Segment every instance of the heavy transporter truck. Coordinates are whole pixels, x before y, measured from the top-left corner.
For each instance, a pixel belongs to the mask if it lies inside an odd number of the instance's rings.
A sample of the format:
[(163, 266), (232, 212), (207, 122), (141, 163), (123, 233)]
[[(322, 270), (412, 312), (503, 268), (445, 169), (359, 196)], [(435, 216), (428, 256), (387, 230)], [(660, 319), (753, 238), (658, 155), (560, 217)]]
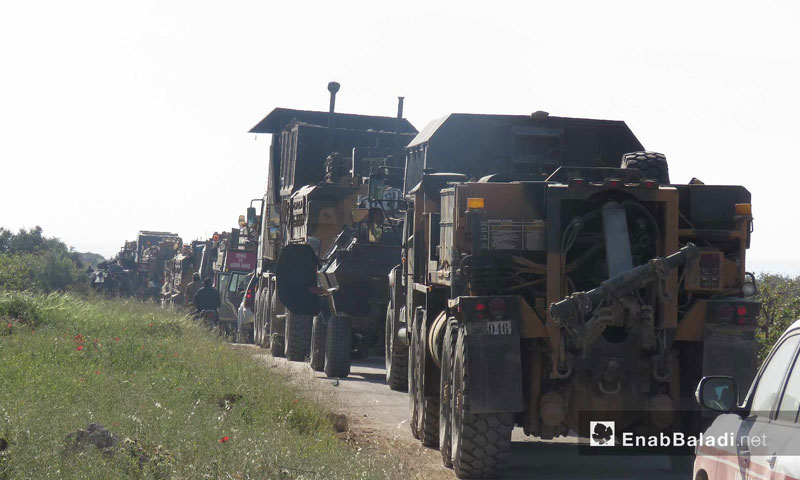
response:
[[(300, 362), (310, 356), (315, 369), (322, 369), (330, 376), (342, 377), (349, 374), (352, 350), (366, 351), (372, 343), (382, 344), (388, 272), (399, 260), (399, 226), (391, 222), (392, 192), (401, 199), (402, 172), (396, 189), (388, 182), (403, 170), (403, 156), (395, 156), (418, 132), (402, 115), (402, 97), (396, 118), (334, 113), (335, 97), (340, 85), (331, 81), (329, 113), (276, 108), (250, 131), (256, 133), (272, 133), (267, 190), (264, 196), (255, 306), (255, 343), (270, 349), (273, 355)], [(393, 240), (383, 231), (394, 228), (397, 232)], [(311, 356), (312, 333), (315, 347)]]
[(742, 186), (670, 185), (664, 155), (646, 152), (623, 122), (558, 118), (539, 113), (529, 117), (452, 115), (427, 128), (407, 148), (406, 188), (410, 202), (405, 223), (403, 263), (391, 273), (390, 305), (387, 314), (387, 372), (402, 384), (400, 370), (407, 362), (411, 432), (426, 446), (439, 446), (444, 464), (453, 467), (458, 478), (493, 477), (509, 457), (512, 428), (520, 425), (526, 434), (548, 439), (573, 431), (588, 437), (590, 420), (616, 421), (616, 432), (697, 431), (702, 420), (693, 400), (694, 389), (702, 375), (732, 375), (748, 383), (755, 373), (755, 319), (761, 305), (753, 300), (755, 280), (744, 268), (752, 225), (750, 193)]

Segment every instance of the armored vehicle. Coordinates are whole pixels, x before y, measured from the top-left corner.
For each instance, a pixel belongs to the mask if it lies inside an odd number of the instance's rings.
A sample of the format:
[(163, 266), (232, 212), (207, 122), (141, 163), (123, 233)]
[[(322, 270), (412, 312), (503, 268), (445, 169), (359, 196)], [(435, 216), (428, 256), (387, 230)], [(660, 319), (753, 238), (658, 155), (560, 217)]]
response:
[[(508, 459), (512, 428), (520, 425), (526, 434), (548, 439), (574, 431), (588, 436), (590, 420), (616, 421), (617, 432), (698, 431), (701, 419), (693, 401), (694, 389), (702, 375), (732, 375), (749, 382), (755, 370), (755, 319), (761, 306), (750, 297), (755, 293), (754, 277), (746, 272), (745, 257), (752, 229), (750, 194), (743, 186), (670, 185), (665, 156), (644, 150), (624, 122), (560, 118), (538, 112), (530, 117), (452, 115), (429, 126), (409, 145), (405, 185), (410, 202), (405, 221), (403, 263), (393, 272), (386, 361), (392, 373), (407, 362), (412, 433), (424, 444), (441, 448), (443, 463), (454, 468), (458, 478), (492, 478)], [(432, 168), (457, 173), (433, 173)]]
[[(370, 159), (384, 158), (402, 149), (416, 134), (414, 127), (399, 114), (396, 118), (335, 113), (335, 95), (339, 88), (338, 83), (330, 82), (330, 107), (328, 113), (277, 108), (250, 131), (257, 133), (272, 133), (267, 190), (264, 196), (261, 235), (259, 245), (258, 286), (255, 305), (255, 342), (263, 346), (268, 345), (274, 356), (285, 356), (291, 360), (303, 360), (310, 354), (314, 315), (318, 317), (318, 339), (322, 338), (321, 329), (326, 329), (327, 356), (340, 359), (329, 363), (329, 374), (339, 376), (346, 375), (350, 364), (350, 349), (370, 336), (357, 336), (353, 343), (352, 317), (373, 318), (380, 306), (366, 312), (342, 310), (337, 316), (337, 303), (343, 307), (343, 285), (329, 275), (317, 276), (322, 257), (329, 252), (328, 259), (339, 256), (348, 248), (334, 247), (334, 239), (343, 240), (349, 233), (342, 234), (343, 227), (354, 223), (353, 213), (362, 199), (370, 197), (363, 165), (370, 165)], [(382, 322), (378, 322), (377, 337), (382, 338)]]

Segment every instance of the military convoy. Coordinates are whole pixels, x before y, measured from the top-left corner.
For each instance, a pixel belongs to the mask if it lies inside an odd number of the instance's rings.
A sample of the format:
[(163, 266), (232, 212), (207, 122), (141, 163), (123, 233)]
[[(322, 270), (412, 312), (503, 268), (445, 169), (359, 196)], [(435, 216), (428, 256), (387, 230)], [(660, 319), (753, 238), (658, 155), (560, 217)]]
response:
[(384, 353), (388, 387), (408, 392), (411, 432), (423, 445), (440, 449), (443, 462), (460, 478), (488, 478), (497, 474), (509, 460), (512, 430), (519, 426), (526, 434), (547, 440), (573, 432), (588, 436), (590, 419), (615, 420), (618, 430), (644, 433), (700, 431), (704, 420), (692, 397), (700, 377), (727, 374), (747, 385), (756, 371), (755, 321), (760, 311), (753, 275), (746, 271), (746, 255), (753, 226), (750, 193), (742, 186), (707, 185), (696, 179), (686, 185), (671, 184), (666, 156), (646, 150), (624, 122), (556, 117), (540, 111), (529, 115), (452, 114), (432, 122), (420, 133), (404, 118), (402, 96), (395, 117), (335, 113), (336, 82), (329, 83), (329, 112), (276, 108), (249, 131), (272, 134), (266, 190), (258, 210), (251, 204), (237, 229), (182, 247), (176, 234), (141, 231), (137, 242), (127, 242), (116, 262), (149, 282), (159, 279), (158, 265), (166, 266), (169, 303), (178, 304), (190, 271), (213, 277), (223, 299), (219, 319), (233, 321), (244, 294), (255, 319), (245, 335), (275, 355), (306, 362), (331, 377), (348, 376), (352, 358)]

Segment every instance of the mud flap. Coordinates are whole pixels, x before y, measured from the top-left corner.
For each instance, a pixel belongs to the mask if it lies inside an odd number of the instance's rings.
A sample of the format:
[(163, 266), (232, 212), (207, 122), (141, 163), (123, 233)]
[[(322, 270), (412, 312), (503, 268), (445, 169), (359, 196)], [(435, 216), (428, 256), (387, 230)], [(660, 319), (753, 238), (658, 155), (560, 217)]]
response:
[(314, 316), (319, 313), (321, 303), (320, 298), (308, 289), (317, 286), (317, 269), (318, 259), (312, 247), (306, 244), (291, 244), (283, 247), (276, 266), (277, 291), (278, 297), (283, 305), (294, 314)]
[(739, 393), (739, 402), (743, 402), (757, 371), (757, 361), (759, 345), (755, 339), (754, 330), (740, 332), (732, 328), (716, 328), (716, 326), (706, 325), (703, 344), (703, 363), (702, 376), (714, 376), (718, 375), (731, 376), (736, 379)]
[(470, 413), (486, 413), (519, 412), (523, 410), (520, 348), (520, 338), (517, 327), (516, 333), (508, 335), (469, 334), (465, 337), (467, 354), (469, 405)]

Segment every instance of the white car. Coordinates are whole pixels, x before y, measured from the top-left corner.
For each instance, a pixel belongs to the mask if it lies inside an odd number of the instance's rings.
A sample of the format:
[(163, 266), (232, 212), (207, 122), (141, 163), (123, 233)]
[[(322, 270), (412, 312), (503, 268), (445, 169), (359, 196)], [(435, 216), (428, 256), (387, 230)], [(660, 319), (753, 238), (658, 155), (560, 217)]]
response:
[(722, 413), (703, 434), (702, 443), (698, 445), (694, 468), (694, 479), (800, 479), (800, 424), (797, 419), (800, 412), (800, 363), (798, 356), (800, 349), (800, 320), (789, 327), (776, 343), (752, 384), (743, 405), (737, 405), (738, 392), (735, 380), (730, 377), (706, 377), (701, 380), (696, 395), (701, 406)]
[(254, 310), (255, 290), (257, 286), (257, 279), (253, 273), (249, 274), (244, 293), (237, 311), (237, 337), (236, 341), (240, 343), (253, 343), (254, 323)]

